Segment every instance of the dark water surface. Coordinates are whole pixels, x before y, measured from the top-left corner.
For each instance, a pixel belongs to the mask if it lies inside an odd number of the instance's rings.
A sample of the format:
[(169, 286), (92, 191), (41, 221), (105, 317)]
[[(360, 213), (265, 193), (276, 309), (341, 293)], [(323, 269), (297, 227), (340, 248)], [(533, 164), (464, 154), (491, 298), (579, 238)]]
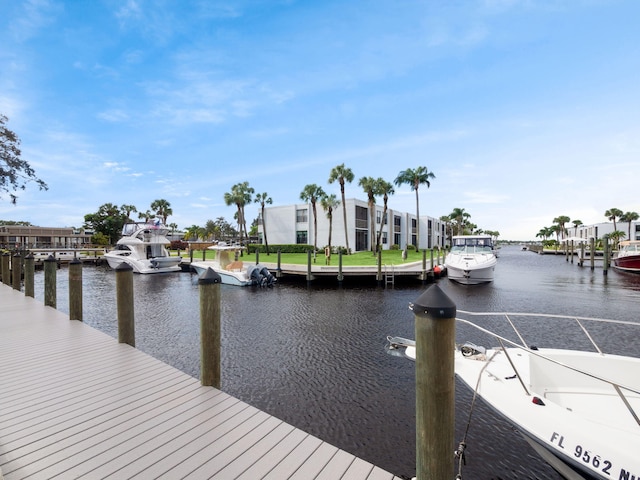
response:
[[(347, 284), (340, 289), (333, 283), (308, 285), (303, 283), (281, 283), (271, 289), (244, 288), (222, 285), (222, 390), (399, 476), (415, 476), (415, 370), (413, 362), (386, 354), (385, 347), (387, 334), (414, 338), (414, 316), (408, 308), (428, 287), (413, 282), (386, 289), (370, 285)], [(605, 277), (601, 268), (578, 267), (561, 256), (543, 256), (509, 246), (501, 250), (493, 284), (463, 287), (444, 278), (437, 283), (460, 310), (552, 313), (639, 321), (640, 276), (611, 270)], [(199, 293), (196, 276), (185, 273), (134, 276), (136, 347), (193, 376), (199, 378)], [(537, 457), (520, 436), (481, 402), (475, 406), (467, 441), (467, 463), (462, 472), (465, 479), (557, 479), (562, 478)], [(86, 266), (83, 270), (84, 322), (117, 338), (115, 290), (115, 273), (107, 267)], [(456, 382), (456, 442), (462, 438), (467, 422), (472, 394), (462, 383)], [(68, 312), (67, 269), (58, 270), (58, 309)], [(637, 349), (638, 338), (627, 338), (611, 347), (621, 352)], [(43, 273), (36, 273), (36, 299), (43, 300)], [(546, 330), (556, 339), (570, 333)], [(605, 334), (597, 341), (614, 342), (613, 336)]]

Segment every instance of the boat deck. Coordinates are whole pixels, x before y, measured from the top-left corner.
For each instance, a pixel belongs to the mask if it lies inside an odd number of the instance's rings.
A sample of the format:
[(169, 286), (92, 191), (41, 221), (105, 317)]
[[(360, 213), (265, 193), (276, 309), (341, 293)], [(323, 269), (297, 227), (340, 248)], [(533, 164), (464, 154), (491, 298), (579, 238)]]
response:
[(345, 479), (392, 480), (398, 478), (380, 468), (326, 443), (215, 388), (201, 386), (198, 380), (100, 332), (0, 283), (0, 359), (0, 479), (104, 478), (125, 479), (140, 478), (237, 479)]

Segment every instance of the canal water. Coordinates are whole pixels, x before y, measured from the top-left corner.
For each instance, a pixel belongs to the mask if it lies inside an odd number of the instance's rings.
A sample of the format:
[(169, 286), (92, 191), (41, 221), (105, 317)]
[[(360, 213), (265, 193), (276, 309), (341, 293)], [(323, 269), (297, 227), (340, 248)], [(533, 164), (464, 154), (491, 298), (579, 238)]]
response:
[[(415, 475), (415, 363), (386, 353), (385, 347), (387, 334), (414, 338), (414, 317), (408, 306), (423, 294), (428, 285), (405, 283), (386, 289), (373, 283), (359, 284), (354, 279), (339, 289), (335, 283), (282, 282), (271, 289), (243, 288), (222, 285), (222, 390), (330, 443), (395, 474), (409, 478)], [(436, 282), (460, 310), (552, 313), (639, 321), (640, 276), (611, 270), (605, 276), (601, 268), (580, 267), (560, 255), (539, 255), (514, 246), (502, 248), (493, 284), (463, 287), (444, 278)], [(134, 276), (136, 347), (193, 376), (199, 378), (199, 293), (196, 275), (185, 273)], [(557, 479), (562, 478), (539, 458), (512, 427), (480, 402), (475, 404), (467, 440), (467, 459), (462, 479)], [(84, 321), (88, 324), (117, 338), (115, 273), (107, 267), (85, 266), (83, 270)], [(456, 441), (461, 440), (468, 421), (472, 392), (457, 380), (456, 385)], [(638, 338), (626, 338), (617, 345), (614, 335), (604, 335), (607, 348), (626, 353), (637, 352)], [(68, 313), (67, 269), (58, 270), (58, 309)], [(43, 300), (43, 273), (36, 273), (36, 299)], [(564, 331), (546, 331), (555, 340), (574, 334)]]

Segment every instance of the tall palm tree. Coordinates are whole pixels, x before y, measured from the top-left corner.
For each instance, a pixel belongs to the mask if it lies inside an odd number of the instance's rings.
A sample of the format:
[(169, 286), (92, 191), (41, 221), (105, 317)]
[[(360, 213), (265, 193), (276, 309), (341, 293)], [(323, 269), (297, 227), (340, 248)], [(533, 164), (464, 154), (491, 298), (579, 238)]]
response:
[(577, 230), (580, 225), (583, 225), (583, 222), (580, 220), (574, 220), (570, 223), (573, 223), (574, 227), (574, 236), (577, 236)]
[(185, 229), (184, 239), (186, 240), (190, 240), (192, 239), (196, 240), (200, 238), (201, 237), (201, 233), (203, 229), (197, 225), (193, 225)]
[(173, 214), (170, 203), (166, 200), (162, 199), (157, 199), (152, 202), (150, 206), (151, 210), (155, 212), (157, 218), (159, 218), (162, 220), (162, 224), (166, 226), (167, 217)]
[(466, 212), (464, 208), (455, 207), (449, 216), (451, 220), (456, 222), (457, 226), (457, 235), (461, 235), (464, 234), (464, 227), (471, 215), (467, 212)]
[(231, 192), (224, 194), (225, 204), (229, 206), (231, 205), (235, 205), (237, 209), (236, 217), (238, 222), (240, 239), (242, 240), (243, 232), (244, 231), (245, 240), (248, 245), (248, 234), (244, 212), (245, 205), (252, 202), (252, 196), (255, 191), (252, 187), (250, 187), (247, 181), (236, 184), (231, 188)]
[(420, 220), (419, 213), (419, 196), (418, 191), (420, 185), (426, 185), (428, 189), (430, 186), (430, 180), (435, 179), (434, 173), (429, 171), (426, 166), (420, 166), (415, 169), (407, 169), (400, 172), (394, 182), (398, 186), (403, 184), (407, 184), (411, 186), (411, 190), (414, 190), (416, 195), (416, 250), (419, 251), (419, 240), (420, 236), (419, 231)]
[(147, 212), (138, 212), (138, 216), (140, 219), (144, 219), (145, 222), (148, 223), (154, 218), (155, 218), (155, 214), (149, 210), (145, 211)]
[(133, 205), (127, 205), (125, 204), (120, 207), (121, 212), (127, 217), (127, 221), (131, 220), (130, 215), (131, 217), (131, 213), (137, 213), (137, 208)]
[(266, 254), (269, 255), (269, 249), (267, 237), (266, 221), (265, 214), (265, 204), (272, 204), (273, 202), (272, 198), (268, 196), (269, 195), (265, 192), (261, 193), (257, 193), (253, 202), (260, 203), (261, 209), (261, 218), (263, 229), (264, 238), (266, 251)]
[(633, 221), (637, 221), (640, 217), (638, 213), (636, 212), (627, 212), (620, 216), (620, 221), (624, 222), (628, 222), (628, 239), (632, 241), (631, 230), (631, 224)]
[(327, 195), (322, 188), (315, 184), (309, 184), (305, 186), (300, 195), (300, 199), (306, 202), (311, 203), (314, 220), (314, 254), (317, 250), (317, 210), (316, 203)]
[(347, 254), (350, 254), (349, 243), (349, 238), (347, 224), (347, 216), (345, 196), (345, 181), (351, 183), (354, 179), (354, 175), (351, 169), (348, 168), (343, 164), (337, 166), (332, 169), (329, 176), (328, 183), (332, 184), (335, 180), (339, 181), (341, 193), (341, 200), (343, 208), (343, 217), (345, 238)]
[(612, 208), (607, 210), (606, 211), (604, 215), (608, 218), (608, 220), (613, 220), (613, 228), (615, 232), (617, 230), (616, 221), (617, 218), (623, 215), (623, 211), (617, 208)]
[(376, 250), (380, 248), (382, 232), (386, 217), (388, 208), (388, 199), (389, 195), (393, 195), (395, 192), (392, 184), (388, 182), (381, 178), (379, 178), (375, 181), (377, 182), (376, 189), (376, 195), (382, 195), (384, 204), (383, 209), (382, 217), (376, 241)]
[(566, 223), (570, 222), (570, 217), (569, 217), (565, 215), (561, 215), (553, 219), (553, 223), (557, 224), (559, 228), (558, 232), (560, 235), (563, 240), (565, 237), (566, 232), (565, 225)]
[(328, 243), (329, 249), (331, 249), (332, 243), (332, 227), (333, 211), (340, 203), (335, 194), (329, 194), (322, 197), (321, 202), (322, 207), (325, 211), (329, 222), (329, 226)]
[(369, 226), (369, 230), (368, 228), (370, 239), (371, 251), (375, 254), (376, 250), (375, 245), (375, 213), (374, 209), (375, 201), (375, 197), (377, 193), (377, 180), (372, 177), (362, 177), (359, 181), (358, 185), (363, 188), (368, 197), (368, 205), (370, 217)]

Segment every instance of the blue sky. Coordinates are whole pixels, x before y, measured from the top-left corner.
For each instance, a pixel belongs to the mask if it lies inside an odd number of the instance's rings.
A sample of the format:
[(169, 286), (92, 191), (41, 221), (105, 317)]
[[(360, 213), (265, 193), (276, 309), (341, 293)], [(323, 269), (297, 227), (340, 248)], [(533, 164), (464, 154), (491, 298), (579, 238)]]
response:
[[(424, 165), (436, 175), (429, 188), (420, 188), (420, 213), (438, 217), (463, 207), (480, 228), (500, 231), (502, 239), (529, 240), (561, 214), (588, 224), (604, 221), (607, 208), (640, 212), (637, 177), (640, 149), (640, 3), (635, 0), (334, 1), (74, 0), (0, 0), (0, 109), (22, 141), (22, 155), (50, 187), (40, 192), (34, 185), (19, 194), (18, 205), (11, 205), (6, 194), (0, 201), (0, 219), (28, 221), (39, 226), (81, 226), (85, 214), (95, 212), (103, 203), (132, 204), (144, 212), (156, 198), (170, 201), (174, 214), (168, 219), (183, 228), (222, 216), (233, 223), (234, 208), (225, 206), (223, 196), (236, 183), (246, 181), (258, 192), (268, 192), (276, 206), (297, 203), (305, 184), (315, 183), (339, 196), (339, 186), (326, 183), (331, 169), (343, 162), (357, 177), (347, 188), (347, 196), (367, 199), (357, 180), (367, 175), (393, 181), (401, 170)], [(415, 195), (404, 185), (389, 199), (390, 208), (415, 212)], [(249, 220), (257, 216), (258, 204), (246, 209)]]

